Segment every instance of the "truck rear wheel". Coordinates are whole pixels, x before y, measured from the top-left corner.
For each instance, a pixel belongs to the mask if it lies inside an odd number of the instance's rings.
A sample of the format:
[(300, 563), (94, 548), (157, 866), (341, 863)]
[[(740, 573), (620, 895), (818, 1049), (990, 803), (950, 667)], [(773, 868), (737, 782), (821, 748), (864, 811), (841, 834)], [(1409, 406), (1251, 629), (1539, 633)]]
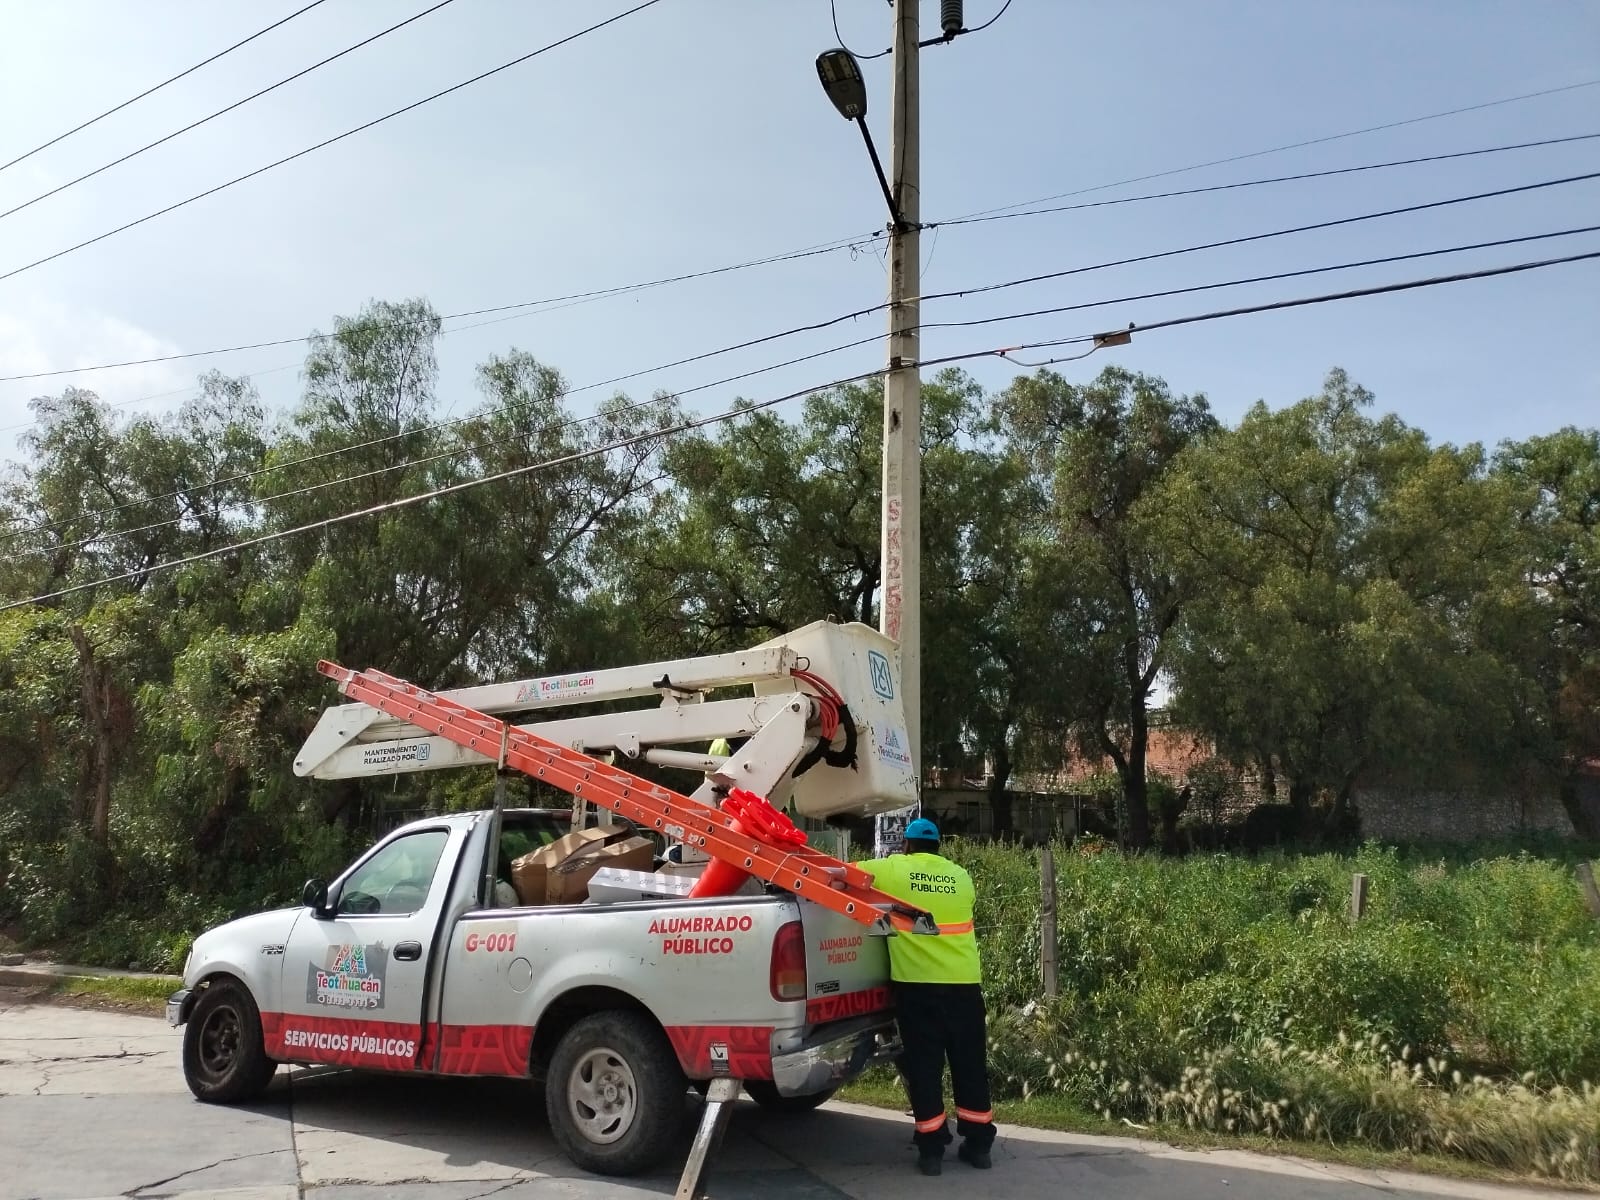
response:
[(632, 1175), (650, 1169), (676, 1149), (685, 1124), (686, 1081), (669, 1042), (654, 1021), (636, 1012), (615, 1011), (595, 1014), (579, 1021), (563, 1035), (552, 1057), (546, 1081), (546, 1103), (551, 1129), (559, 1144), (576, 1165), (594, 1173), (612, 1176)]
[(745, 1090), (752, 1100), (762, 1108), (773, 1113), (793, 1115), (811, 1112), (832, 1098), (836, 1090), (831, 1088), (818, 1093), (801, 1096), (785, 1096), (779, 1093), (774, 1082), (762, 1080), (751, 1080), (744, 1083)]
[(233, 980), (220, 980), (209, 985), (197, 999), (185, 1028), (182, 1059), (185, 1079), (192, 1093), (200, 1100), (212, 1103), (229, 1104), (252, 1099), (264, 1092), (278, 1065), (265, 1052), (259, 1011), (245, 986)]

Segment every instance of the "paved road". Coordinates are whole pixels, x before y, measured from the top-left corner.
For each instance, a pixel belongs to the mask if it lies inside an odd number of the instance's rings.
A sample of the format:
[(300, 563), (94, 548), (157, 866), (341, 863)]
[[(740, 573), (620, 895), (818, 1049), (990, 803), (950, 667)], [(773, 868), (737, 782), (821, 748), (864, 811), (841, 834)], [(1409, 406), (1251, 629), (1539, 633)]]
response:
[[(280, 1071), (268, 1100), (250, 1108), (222, 1108), (195, 1103), (180, 1080), (179, 1034), (157, 1019), (131, 1014), (32, 1005), (0, 996), (0, 1200), (74, 1200), (219, 1197), (223, 1200), (378, 1200), (446, 1200), (641, 1197), (673, 1193), (674, 1177), (618, 1182), (583, 1176), (563, 1160), (546, 1131), (541, 1103), (528, 1087), (493, 1082), (404, 1080), (312, 1070)], [(1122, 1200), (1169, 1198), (1364, 1200), (1378, 1189), (1417, 1196), (1546, 1197), (1553, 1195), (1362, 1172), (1231, 1153), (1196, 1154), (1120, 1139), (1077, 1137), (1006, 1128), (997, 1146), (995, 1170), (985, 1179), (951, 1158), (938, 1182), (916, 1176), (903, 1118), (840, 1104), (801, 1119), (779, 1120), (742, 1104), (709, 1186), (715, 1200), (925, 1200), (933, 1192), (970, 1196), (979, 1180), (1014, 1200), (1054, 1200), (1064, 1194)]]

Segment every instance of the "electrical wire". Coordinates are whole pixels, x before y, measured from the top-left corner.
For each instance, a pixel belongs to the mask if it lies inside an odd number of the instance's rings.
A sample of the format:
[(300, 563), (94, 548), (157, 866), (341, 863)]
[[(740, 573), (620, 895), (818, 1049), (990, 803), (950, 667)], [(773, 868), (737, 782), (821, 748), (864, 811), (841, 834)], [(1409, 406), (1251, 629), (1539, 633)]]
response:
[(454, 0), (439, 0), (430, 7), (268, 86), (164, 136), (0, 213), (0, 219), (6, 218), (124, 163), (206, 124), (412, 24), (454, 2)]
[(1371, 134), (1497, 107), (1593, 87), (1600, 86), (1600, 78), (1588, 80), (1357, 129), (1169, 169), (1067, 192), (966, 215), (970, 217), (1051, 202), (1171, 176)]
[(1130, 295), (1111, 300), (1099, 300), (981, 318), (921, 323), (919, 332), (934, 329), (967, 328), (1127, 303), (1362, 268), (1527, 243), (1600, 231), (1598, 224), (1550, 232), (1513, 237), (1300, 269)]
[(326, 0), (313, 0), (306, 5), (275, 22), (117, 105), (16, 157), (0, 166), (1, 172), (122, 110), (276, 29), (322, 4)]
[(972, 34), (984, 31), (992, 26), (1003, 17), (1012, 4), (1014, 0), (1006, 0), (996, 14), (983, 24), (971, 29), (962, 29), (962, 34)]
[(837, 0), (829, 0), (833, 27), (839, 45), (859, 61), (869, 61), (887, 56), (893, 52), (891, 47), (875, 54), (864, 55), (851, 51), (845, 43), (838, 23)]
[[(1294, 234), (1301, 234), (1307, 230), (1324, 229), (1360, 221), (1369, 221), (1399, 214), (1430, 210), (1441, 206), (1456, 205), (1501, 195), (1507, 195), (1543, 187), (1552, 187), (1581, 179), (1600, 178), (1600, 172), (1567, 179), (1558, 179), (1504, 189), (1461, 197), (1456, 197), (1399, 208), (1337, 219), (1333, 221), (1317, 222), (1308, 226), (1294, 226), (1289, 229), (1271, 230), (1265, 234), (1255, 234), (1192, 246), (1180, 246), (1174, 250), (1167, 250), (1106, 262), (1095, 262), (1087, 266), (1075, 267), (1048, 274), (993, 283), (963, 290), (926, 294), (920, 298), (924, 301), (932, 301), (969, 296), (1003, 290), (1032, 283), (1044, 282), (1073, 275), (1087, 274), (1096, 270), (1105, 270), (1111, 267), (1126, 266), (1135, 262), (1150, 262), (1156, 259), (1171, 258), (1204, 250), (1215, 250), (1224, 246), (1230, 246)], [(627, 374), (620, 374), (610, 379), (604, 379), (596, 384), (587, 384), (585, 391), (597, 387), (608, 387), (661, 371), (673, 370), (679, 366), (688, 366), (727, 354), (760, 346), (804, 333), (811, 333), (860, 318), (881, 312), (889, 307), (886, 303), (859, 309), (805, 325), (798, 325), (754, 339), (750, 339), (684, 358), (677, 358), (674, 362), (664, 363)], [(366, 443), (323, 451), (308, 458), (304, 458), (255, 470), (241, 477), (228, 478), (212, 485), (217, 487), (223, 483), (242, 482), (243, 478), (248, 478), (267, 473), (273, 470), (284, 469), (320, 458), (327, 458), (376, 445), (401, 437), (409, 437), (417, 432), (428, 432), (435, 429), (445, 429), (465, 421), (470, 418), (459, 418), (452, 421), (441, 422), (435, 426), (425, 426), (417, 430), (409, 430), (404, 434), (392, 434)], [(28, 533), (42, 533), (55, 526), (31, 526), (10, 531), (10, 536), (21, 536)], [(155, 499), (141, 499), (141, 501), (132, 501), (121, 507), (132, 507), (136, 504), (145, 504)], [(156, 499), (170, 499), (179, 494), (192, 494), (195, 490), (190, 490), (185, 493), (176, 493)], [(107, 515), (119, 509), (108, 509), (92, 515)], [(928, 325), (924, 324), (919, 328), (941, 328), (941, 325)], [(1039, 314), (1018, 314), (1019, 318)], [(1164, 293), (1151, 293), (1153, 298)]]
[[(0, 612), (59, 598), (106, 584), (141, 578), (273, 542), (302, 533), (320, 530), (361, 518), (394, 511), (459, 492), (596, 457), (645, 442), (745, 416), (818, 391), (813, 387), (657, 430), (620, 439), (585, 450), (385, 502), (283, 530), (279, 530), (173, 560), (169, 560), (91, 582), (72, 585), (53, 592), (0, 605)], [(846, 386), (879, 377), (886, 372), (881, 369), (834, 381), (824, 387)]]
[[(1434, 277), (1214, 311), (1139, 325), (1133, 323), (1112, 332), (1134, 334), (1237, 317), (1416, 290), (1424, 288), (1497, 277), (1600, 259), (1600, 250), (1590, 252)], [(1014, 351), (1093, 343), (1099, 349), (1111, 334), (1100, 333), (1002, 348), (980, 353), (955, 355), (920, 361), (919, 367), (939, 366), (980, 357), (1008, 358)], [(1050, 359), (1038, 365), (1072, 361), (1078, 356)]]
[(1435, 210), (1456, 205), (1600, 179), (1600, 171), (1411, 205), (1204, 243), (1000, 282), (979, 287), (925, 294), (919, 297), (920, 302), (976, 295), (1063, 278), (1084, 273), (1250, 243), (1308, 232), (1345, 226), (1368, 221)]
[[(616, 297), (760, 267), (805, 259), (850, 249), (868, 239), (870, 234), (852, 239), (841, 239), (800, 249), (706, 269), (601, 289), (543, 298), (440, 315), (436, 319), (442, 322), (531, 309), (545, 310)], [(88, 366), (5, 376), (0, 376), (0, 383), (26, 381), (107, 370), (167, 363), (217, 355), (300, 344), (316, 339), (301, 335), (203, 350), (96, 364)], [(408, 327), (429, 322), (435, 317), (401, 321), (379, 322), (372, 327), (380, 331)], [(441, 330), (444, 335), (463, 330)]]
[[(1387, 161), (1314, 172), (1243, 181), (1011, 213), (950, 219), (926, 223), (922, 228), (937, 231), (943, 227), (967, 225), (1299, 181), (1556, 145), (1600, 138), (1600, 132), (1474, 149), (1446, 154)], [(438, 320), (447, 321), (537, 308), (566, 307), (735, 272), (849, 250), (854, 251), (867, 244), (882, 241), (883, 233), (878, 231), (699, 271), (600, 289), (442, 315)], [(0, 383), (25, 381), (172, 362), (304, 343), (307, 336), (301, 335), (202, 350), (47, 371), (0, 376)], [(0, 428), (3, 433), (32, 426), (36, 421)], [(412, 322), (380, 323), (379, 329), (402, 327)], [(446, 334), (461, 330), (442, 330)]]
[[(147, 578), (151, 575), (373, 515), (390, 512), (474, 488), (595, 457), (617, 450), (747, 416), (809, 395), (882, 377), (888, 369), (880, 368), (754, 403), (743, 403), (725, 411), (638, 434), (555, 458), (468, 480), (231, 543), (224, 546), (0, 605), (3, 611), (60, 598), (111, 583)], [(1600, 260), (1600, 249), (1591, 252), (1479, 270), (1196, 314), (1127, 328), (1138, 333), (1236, 317), (1508, 275), (1586, 261)], [(960, 353), (922, 361), (919, 366), (928, 367), (992, 357), (1005, 358), (1016, 351), (1098, 342), (1106, 335), (1087, 335)]]
[[(218, 506), (219, 512), (249, 509), (288, 499), (309, 495), (333, 487), (363, 481), (488, 449), (490, 442), (465, 443), (440, 452), (351, 475), (342, 476), (267, 496), (247, 498)], [(103, 530), (74, 541), (22, 548), (0, 561), (17, 561), (30, 555), (46, 556), (86, 548), (98, 542), (183, 525), (188, 513), (131, 528)], [(881, 343), (881, 334), (669, 393), (675, 399), (870, 344)], [(221, 481), (214, 481), (125, 504), (114, 509), (82, 515), (26, 530), (13, 531), (11, 537), (57, 528), (138, 505), (192, 496), (221, 485)], [(621, 416), (657, 404), (656, 397), (600, 411), (581, 418), (571, 418), (540, 427), (534, 433), (545, 435)], [(387, 441), (476, 421), (501, 409), (497, 408), (436, 425), (421, 427), (380, 440)], [(284, 467), (280, 464), (233, 478), (251, 478)], [(593, 384), (564, 393), (562, 398), (603, 385)], [(331, 456), (332, 451), (297, 461), (303, 462)]]
[(608, 26), (653, 6), (662, 0), (644, 0), (633, 7), (465, 80), (329, 138), (98, 235), (0, 274), (2, 281), (68, 255), (232, 187), (409, 112)]
[(1513, 151), (1572, 143), (1600, 138), (1600, 131), (1583, 134), (1454, 152), (1226, 183), (1066, 205), (1010, 211), (995, 210), (987, 214), (926, 223), (923, 227), (934, 229), (1000, 221), (1220, 192), (1284, 183), (1327, 178), (1393, 168), (1455, 160)]

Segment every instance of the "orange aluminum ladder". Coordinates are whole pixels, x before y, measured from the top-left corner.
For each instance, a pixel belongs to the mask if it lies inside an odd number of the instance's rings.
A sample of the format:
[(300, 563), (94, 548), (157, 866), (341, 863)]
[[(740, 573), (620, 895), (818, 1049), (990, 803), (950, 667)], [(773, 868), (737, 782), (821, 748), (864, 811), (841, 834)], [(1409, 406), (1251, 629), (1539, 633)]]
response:
[(721, 811), (584, 754), (376, 670), (358, 671), (321, 660), (317, 671), (337, 682), (343, 695), (457, 744), (698, 849), (723, 862), (868, 927), (936, 935), (939, 930), (929, 914), (875, 889), (871, 877), (856, 867), (811, 848), (782, 846), (737, 830)]

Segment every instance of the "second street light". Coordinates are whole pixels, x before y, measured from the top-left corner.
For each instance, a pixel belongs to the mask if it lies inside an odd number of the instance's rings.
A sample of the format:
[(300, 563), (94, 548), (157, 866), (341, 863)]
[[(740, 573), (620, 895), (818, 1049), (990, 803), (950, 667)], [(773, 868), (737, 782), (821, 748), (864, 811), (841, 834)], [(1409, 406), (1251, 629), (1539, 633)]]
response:
[(816, 60), (816, 68), (825, 93), (842, 116), (856, 123), (861, 132), (890, 212), (891, 220), (896, 229), (903, 227), (904, 223), (865, 119), (867, 112), (867, 94), (859, 63), (848, 50), (837, 48), (823, 52)]

